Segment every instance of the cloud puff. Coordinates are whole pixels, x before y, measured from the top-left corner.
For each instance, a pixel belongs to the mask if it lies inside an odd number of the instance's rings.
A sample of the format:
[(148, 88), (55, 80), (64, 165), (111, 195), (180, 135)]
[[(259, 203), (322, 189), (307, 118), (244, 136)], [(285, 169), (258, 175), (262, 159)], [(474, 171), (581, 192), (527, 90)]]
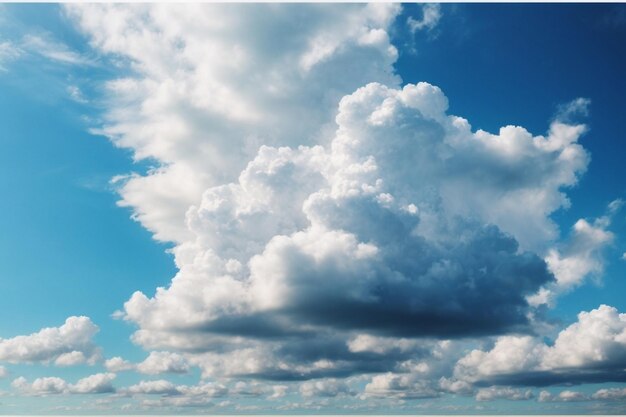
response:
[(371, 381), (365, 386), (364, 397), (375, 397), (388, 398), (393, 397), (409, 399), (422, 398), (432, 398), (440, 395), (439, 390), (432, 386), (430, 381), (419, 378), (411, 374), (395, 374), (391, 372), (374, 376)]
[(571, 383), (626, 381), (626, 314), (621, 314), (613, 307), (602, 305), (598, 309), (578, 314), (578, 321), (560, 332), (552, 345), (548, 345), (538, 338), (531, 336), (501, 336), (490, 351), (474, 350), (459, 360), (455, 368), (454, 375), (459, 379), (481, 384), (540, 385), (547, 385), (566, 382)]
[[(151, 352), (149, 356), (142, 362), (136, 365), (136, 368), (140, 373), (152, 375), (166, 373), (187, 373), (189, 370), (189, 365), (183, 356), (179, 354), (169, 352), (159, 351), (157, 352)], [(122, 366), (126, 365), (116, 361), (114, 365)]]
[(112, 381), (117, 377), (114, 373), (99, 373), (81, 379), (75, 384), (69, 385), (69, 390), (71, 393), (88, 394), (97, 394), (114, 392), (115, 390), (112, 385)]
[(56, 377), (45, 377), (35, 379), (31, 384), (23, 377), (16, 378), (11, 385), (21, 393), (26, 395), (41, 396), (60, 394), (95, 394), (110, 393), (115, 391), (111, 383), (115, 379), (116, 375), (112, 373), (99, 373), (81, 379), (74, 384), (69, 384), (63, 379)]
[(573, 402), (588, 401), (589, 397), (581, 392), (574, 391), (568, 390), (564, 390), (555, 395), (547, 391), (541, 391), (538, 398), (538, 402)]
[(556, 297), (562, 293), (570, 291), (579, 286), (590, 276), (599, 277), (604, 269), (604, 261), (603, 252), (614, 240), (614, 234), (608, 230), (614, 216), (622, 207), (623, 201), (619, 199), (611, 202), (608, 206), (606, 214), (591, 221), (580, 219), (573, 225), (570, 237), (556, 247), (548, 250), (545, 260), (550, 271), (554, 274), (556, 281), (543, 288), (536, 294), (528, 298), (531, 305), (553, 304)]
[(626, 388), (606, 388), (596, 391), (591, 397), (596, 400), (611, 401), (620, 401), (626, 399)]
[(165, 380), (154, 380), (150, 381), (140, 381), (139, 383), (123, 389), (118, 390), (121, 394), (131, 395), (143, 394), (150, 395), (179, 395), (181, 393), (172, 382)]
[(135, 369), (136, 365), (120, 357), (112, 357), (114, 358), (107, 359), (104, 364), (107, 370), (111, 372), (116, 372), (127, 371)]
[(66, 366), (84, 363), (93, 363), (100, 359), (100, 349), (94, 345), (92, 339), (99, 329), (88, 317), (82, 316), (78, 317), (72, 316), (67, 319), (63, 325), (59, 327), (45, 328), (31, 335), (19, 336), (7, 339), (0, 339), (0, 361), (5, 361), (11, 363), (48, 363), (52, 362), (60, 366)]

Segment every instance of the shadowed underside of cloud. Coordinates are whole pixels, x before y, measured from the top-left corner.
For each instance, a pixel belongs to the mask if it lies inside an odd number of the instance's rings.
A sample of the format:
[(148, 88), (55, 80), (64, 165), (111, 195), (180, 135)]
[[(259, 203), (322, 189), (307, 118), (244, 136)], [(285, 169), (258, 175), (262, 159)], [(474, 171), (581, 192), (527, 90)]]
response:
[[(307, 335), (366, 333), (386, 336), (452, 338), (529, 331), (527, 298), (554, 279), (543, 259), (531, 251), (534, 242), (517, 243), (526, 239), (525, 230), (517, 231), (515, 225), (537, 221), (538, 214), (528, 210), (511, 212), (504, 209), (522, 203), (532, 189), (545, 195), (542, 208), (563, 199), (560, 186), (572, 184), (587, 162), (586, 154), (575, 141), (584, 129), (554, 122), (548, 137), (534, 137), (521, 128), (504, 128), (497, 137), (471, 131), (466, 120), (445, 114), (446, 99), (438, 88), (424, 83), (397, 90), (373, 83), (344, 98), (339, 107), (336, 136), (328, 147), (262, 148), (235, 182), (206, 189), (199, 204), (187, 211), (187, 225), (197, 238), (174, 249), (181, 270), (168, 289), (159, 289), (153, 299), (137, 292), (125, 305), (125, 318), (140, 325), (134, 341), (149, 347), (188, 348), (195, 351), (224, 349), (224, 337), (233, 345), (265, 343), (269, 345), (288, 344)], [(483, 181), (500, 174), (502, 157), (521, 170), (506, 183)], [(545, 177), (527, 169), (530, 164), (545, 165)], [(459, 165), (470, 165), (468, 158), (481, 160), (469, 170), (459, 170)], [(549, 219), (538, 220), (549, 234)], [(282, 369), (277, 375), (294, 373), (292, 369)], [(510, 153), (515, 147), (524, 148), (524, 152)], [(309, 375), (311, 369), (293, 375)]]
[(470, 381), (478, 385), (507, 385), (544, 386), (558, 384), (572, 384), (610, 382), (626, 382), (626, 314), (621, 314), (613, 307), (602, 305), (597, 309), (579, 314), (578, 321), (560, 332), (553, 345), (548, 345), (538, 338), (530, 336), (503, 336), (497, 340), (494, 347), (489, 351), (474, 350), (458, 361), (454, 372), (456, 377)]
[[(576, 184), (590, 158), (578, 141), (587, 127), (560, 119), (553, 120), (546, 135), (534, 135), (519, 126), (504, 126), (496, 134), (473, 129), (467, 120), (447, 113), (449, 100), (439, 88), (424, 82), (402, 86), (393, 66), (398, 54), (387, 35), (400, 7), (380, 5), (196, 5), (185, 8), (166, 5), (69, 5), (66, 9), (100, 52), (122, 58), (132, 71), (128, 77), (108, 82), (106, 123), (99, 129), (117, 145), (131, 149), (137, 159), (155, 159), (161, 166), (143, 175), (135, 174), (118, 180), (123, 205), (131, 207), (135, 217), (160, 240), (172, 241), (178, 273), (167, 288), (158, 288), (154, 295), (135, 292), (119, 315), (138, 326), (132, 340), (146, 348), (181, 351), (190, 365), (202, 367), (204, 377), (242, 375), (274, 379), (301, 379), (403, 370), (412, 359), (432, 357), (437, 340), (532, 332), (533, 311), (527, 300), (544, 288), (554, 288), (555, 278), (544, 258), (560, 232), (549, 216), (569, 203), (564, 190)], [(384, 373), (372, 386), (370, 394), (407, 386), (415, 397), (431, 395), (437, 388)], [(130, 367), (120, 359), (109, 364), (120, 369)], [(559, 259), (579, 253), (565, 248)], [(313, 384), (305, 392), (327, 392)], [(372, 347), (366, 340), (386, 341)]]

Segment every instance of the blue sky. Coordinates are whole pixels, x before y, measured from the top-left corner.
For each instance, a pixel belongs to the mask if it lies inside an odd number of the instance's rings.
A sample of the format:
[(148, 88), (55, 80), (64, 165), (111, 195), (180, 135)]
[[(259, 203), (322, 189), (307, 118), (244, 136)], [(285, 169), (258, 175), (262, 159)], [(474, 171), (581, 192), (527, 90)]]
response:
[(626, 10), (621, 4), (597, 5), (489, 4), (150, 6), (0, 4), (0, 231), (0, 306), (0, 414), (337, 413), (503, 414), (626, 413), (626, 282), (626, 222), (623, 156), (626, 152), (625, 72)]

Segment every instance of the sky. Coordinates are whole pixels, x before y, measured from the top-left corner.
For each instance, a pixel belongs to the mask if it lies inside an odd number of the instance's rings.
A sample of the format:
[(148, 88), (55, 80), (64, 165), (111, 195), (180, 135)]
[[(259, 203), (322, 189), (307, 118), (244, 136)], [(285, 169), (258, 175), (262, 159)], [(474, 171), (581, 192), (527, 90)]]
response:
[(626, 7), (622, 4), (427, 4), (0, 4), (0, 414), (553, 414), (626, 414), (626, 148), (626, 55)]

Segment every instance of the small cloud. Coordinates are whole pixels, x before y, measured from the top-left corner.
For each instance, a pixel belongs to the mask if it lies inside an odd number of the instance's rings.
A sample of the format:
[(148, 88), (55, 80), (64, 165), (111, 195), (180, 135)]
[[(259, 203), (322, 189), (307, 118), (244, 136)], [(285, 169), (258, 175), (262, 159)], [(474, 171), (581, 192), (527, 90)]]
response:
[(39, 363), (48, 364), (52, 362), (59, 366), (68, 366), (83, 363), (93, 364), (100, 359), (100, 349), (94, 344), (92, 338), (100, 329), (89, 318), (84, 316), (79, 317), (73, 316), (67, 319), (64, 324), (59, 327), (45, 328), (36, 333), (28, 335), (22, 335), (6, 339), (0, 339), (0, 361), (18, 364), (23, 363)]
[(589, 108), (591, 104), (591, 99), (579, 97), (567, 103), (559, 105), (557, 108), (557, 112), (554, 120), (561, 122), (566, 123), (571, 123), (579, 118), (583, 118), (589, 116)]
[(82, 92), (78, 86), (74, 85), (69, 85), (66, 90), (72, 100), (78, 103), (84, 104), (88, 102), (88, 101), (84, 96)]
[(135, 364), (132, 363), (120, 357), (114, 357), (105, 361), (104, 365), (106, 369), (110, 372), (115, 372), (126, 371), (135, 369)]
[(442, 16), (441, 8), (439, 4), (430, 3), (422, 5), (422, 19), (418, 20), (415, 19), (410, 15), (407, 20), (407, 24), (412, 33), (416, 33), (416, 32), (421, 30), (432, 31), (437, 25)]
[(142, 362), (137, 365), (136, 368), (140, 373), (151, 375), (166, 373), (176, 373), (180, 374), (189, 372), (189, 365), (183, 356), (177, 353), (163, 352), (155, 352), (157, 351), (149, 353), (151, 354)]

